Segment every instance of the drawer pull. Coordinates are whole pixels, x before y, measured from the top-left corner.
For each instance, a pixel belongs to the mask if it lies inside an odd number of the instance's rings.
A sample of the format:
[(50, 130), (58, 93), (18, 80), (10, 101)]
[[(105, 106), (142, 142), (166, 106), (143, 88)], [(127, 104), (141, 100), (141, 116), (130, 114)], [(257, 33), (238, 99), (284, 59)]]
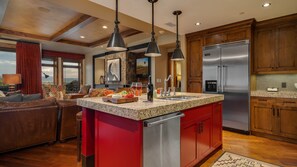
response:
[(277, 117), (279, 117), (280, 113), (279, 115), (280, 110), (279, 112), (280, 109), (277, 109)]
[(274, 117), (275, 115), (275, 108), (272, 108), (273, 114)]

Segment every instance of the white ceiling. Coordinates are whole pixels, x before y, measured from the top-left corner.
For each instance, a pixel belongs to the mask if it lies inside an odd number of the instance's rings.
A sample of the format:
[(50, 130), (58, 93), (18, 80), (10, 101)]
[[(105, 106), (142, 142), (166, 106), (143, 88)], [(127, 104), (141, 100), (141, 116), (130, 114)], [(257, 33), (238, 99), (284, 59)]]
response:
[[(182, 10), (183, 14), (179, 18), (180, 34), (185, 34), (231, 23), (252, 18), (254, 18), (258, 21), (264, 20), (287, 15), (297, 13), (297, 0), (159, 0), (155, 5), (155, 24), (160, 27), (170, 31), (175, 32), (175, 27), (170, 27), (165, 24), (171, 22), (175, 24), (175, 16), (171, 14), (175, 10)], [(151, 23), (151, 4), (146, 0), (125, 0), (123, 1), (119, 0), (119, 11), (122, 13), (149, 23)], [(93, 2), (111, 9), (115, 9), (115, 0), (89, 0)], [(267, 8), (263, 8), (262, 5), (265, 2), (269, 2), (273, 5)], [(196, 22), (201, 22), (200, 26), (195, 25)]]

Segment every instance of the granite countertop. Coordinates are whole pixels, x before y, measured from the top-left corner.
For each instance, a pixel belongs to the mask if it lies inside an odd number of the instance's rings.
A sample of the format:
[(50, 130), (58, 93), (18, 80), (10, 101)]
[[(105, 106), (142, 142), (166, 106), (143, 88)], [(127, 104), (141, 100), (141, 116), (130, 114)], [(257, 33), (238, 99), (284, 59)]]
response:
[(254, 97), (265, 97), (280, 98), (297, 98), (297, 91), (285, 91), (273, 92), (269, 92), (262, 90), (259, 90), (255, 91), (251, 91), (251, 96)]
[(115, 104), (107, 102), (102, 102), (102, 98), (98, 97), (94, 98), (85, 98), (77, 99), (77, 104), (80, 106), (107, 113), (127, 118), (135, 120), (142, 120), (162, 115), (191, 108), (222, 101), (224, 100), (224, 96), (217, 94), (210, 94), (188, 93), (177, 93), (177, 95), (191, 96), (195, 97), (190, 99), (175, 101), (171, 100), (159, 99), (154, 99), (154, 102), (146, 102), (146, 95), (141, 96), (138, 102), (129, 103), (121, 104)]

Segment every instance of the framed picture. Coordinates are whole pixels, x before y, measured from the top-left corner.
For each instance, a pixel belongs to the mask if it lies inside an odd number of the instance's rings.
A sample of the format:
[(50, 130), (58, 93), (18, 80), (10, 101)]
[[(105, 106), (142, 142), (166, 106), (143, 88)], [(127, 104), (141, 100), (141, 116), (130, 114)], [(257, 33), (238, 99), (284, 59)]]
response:
[(107, 67), (106, 65), (107, 71), (106, 69), (107, 73), (107, 81), (110, 82), (117, 82), (121, 81), (121, 59), (119, 58), (117, 59), (113, 59), (107, 60)]
[(147, 78), (150, 74), (150, 59), (147, 57), (143, 57), (145, 58), (140, 58), (136, 59), (136, 74), (137, 78)]

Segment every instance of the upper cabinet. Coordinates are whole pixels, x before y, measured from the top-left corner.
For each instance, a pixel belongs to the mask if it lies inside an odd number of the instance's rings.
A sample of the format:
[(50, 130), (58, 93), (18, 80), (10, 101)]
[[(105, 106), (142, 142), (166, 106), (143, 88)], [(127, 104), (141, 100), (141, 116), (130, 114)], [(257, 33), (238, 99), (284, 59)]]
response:
[(288, 16), (276, 19), (260, 22), (256, 24), (255, 34), (254, 57), (255, 55), (254, 64), (254, 71), (257, 73), (280, 73), (297, 72), (297, 14)]
[(238, 41), (243, 40), (251, 40), (252, 28), (255, 19), (251, 19), (227, 25), (210, 29), (189, 34), (186, 35), (187, 39), (187, 64), (188, 80), (187, 87), (188, 92), (198, 93), (202, 93), (202, 67), (203, 47), (206, 46), (218, 44)]

